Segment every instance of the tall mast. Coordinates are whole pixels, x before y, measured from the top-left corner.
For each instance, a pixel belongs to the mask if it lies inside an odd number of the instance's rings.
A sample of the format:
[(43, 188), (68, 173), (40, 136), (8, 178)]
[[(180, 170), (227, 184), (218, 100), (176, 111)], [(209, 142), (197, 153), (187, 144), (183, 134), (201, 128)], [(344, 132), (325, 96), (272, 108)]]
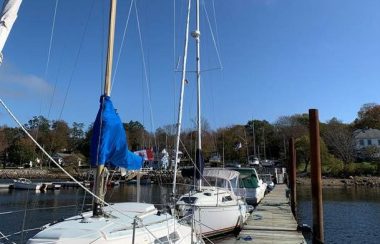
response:
[(182, 119), (183, 106), (184, 88), (186, 76), (186, 70), (187, 58), (188, 48), (189, 26), (190, 16), (191, 0), (188, 0), (187, 19), (186, 25), (185, 40), (184, 47), (183, 66), (182, 70), (181, 87), (180, 98), (177, 125), (177, 133), (176, 144), (175, 157), (175, 161), (173, 185), (173, 196), (175, 196), (176, 190), (176, 182), (177, 170), (178, 154), (179, 148), (180, 138)]
[(253, 140), (253, 145), (254, 153), (253, 151), (254, 157), (258, 157), (256, 155), (256, 147), (255, 132), (254, 125), (254, 121), (252, 118), (252, 126)]
[[(196, 30), (192, 32), (192, 37), (195, 38), (196, 44), (196, 66), (197, 88), (197, 127), (198, 141), (197, 145), (198, 147), (197, 154), (198, 160), (201, 160), (199, 154), (201, 154), (202, 146), (202, 141), (201, 120), (201, 89), (200, 68), (200, 21), (199, 6), (200, 8), (199, 0), (196, 0)], [(201, 177), (198, 181), (198, 190), (202, 189), (201, 188), (201, 184), (202, 180)]]
[[(104, 96), (110, 96), (111, 90), (111, 78), (112, 70), (113, 52), (114, 36), (115, 30), (115, 26), (116, 8), (117, 0), (110, 0), (110, 11), (109, 24), (108, 41), (107, 58), (105, 78), (104, 91)], [(95, 193), (99, 198), (104, 199), (104, 178), (102, 174), (104, 169), (104, 165), (98, 165), (97, 170), (96, 176)], [(102, 215), (101, 203), (98, 199), (94, 199), (93, 215), (98, 216)]]

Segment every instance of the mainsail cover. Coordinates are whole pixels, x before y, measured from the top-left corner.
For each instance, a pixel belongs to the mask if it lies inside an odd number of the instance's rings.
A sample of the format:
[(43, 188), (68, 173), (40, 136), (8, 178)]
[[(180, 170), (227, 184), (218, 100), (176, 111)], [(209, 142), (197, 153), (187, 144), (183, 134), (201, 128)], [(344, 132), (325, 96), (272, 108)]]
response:
[(100, 101), (100, 106), (93, 128), (93, 134), (91, 142), (91, 162), (92, 166), (102, 165), (110, 163), (112, 165), (116, 167), (120, 167), (132, 170), (140, 169), (143, 162), (143, 158), (128, 150), (127, 139), (124, 127), (115, 109), (109, 96), (101, 96)]

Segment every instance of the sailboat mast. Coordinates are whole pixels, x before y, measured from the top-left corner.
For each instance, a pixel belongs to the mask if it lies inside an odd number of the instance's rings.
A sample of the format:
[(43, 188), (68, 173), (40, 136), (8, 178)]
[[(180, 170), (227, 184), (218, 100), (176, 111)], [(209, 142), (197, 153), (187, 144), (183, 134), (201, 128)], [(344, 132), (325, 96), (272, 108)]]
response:
[[(104, 91), (104, 96), (110, 96), (111, 92), (111, 82), (112, 68), (113, 54), (114, 38), (115, 28), (116, 8), (117, 0), (110, 0), (110, 13), (109, 22), (108, 41), (107, 58), (105, 78)], [(104, 169), (104, 165), (98, 164), (95, 182), (95, 193), (99, 198), (104, 199), (104, 178), (102, 174)], [(98, 216), (102, 215), (101, 203), (98, 199), (94, 199), (93, 215)]]
[[(196, 0), (196, 30), (192, 32), (192, 35), (196, 42), (196, 66), (197, 88), (197, 119), (198, 141), (198, 147), (197, 154), (198, 160), (201, 160), (202, 141), (201, 120), (201, 89), (200, 68), (200, 25), (199, 0)], [(201, 177), (198, 181), (198, 190), (201, 190), (201, 184), (202, 180)]]
[(252, 126), (253, 140), (253, 148), (254, 152), (253, 153), (254, 157), (258, 157), (256, 155), (256, 145), (255, 132), (254, 125), (254, 121), (252, 118)]
[(188, 44), (189, 30), (190, 14), (191, 4), (191, 0), (188, 0), (187, 18), (186, 25), (185, 39), (184, 48), (183, 65), (182, 69), (181, 88), (179, 106), (178, 118), (177, 127), (177, 133), (176, 144), (174, 168), (173, 190), (173, 196), (175, 196), (176, 192), (176, 185), (177, 167), (178, 157), (180, 138), (181, 129), (182, 121), (183, 106), (184, 90), (185, 83), (186, 77), (186, 66), (187, 62)]
[(200, 76), (200, 34), (199, 13), (199, 0), (197, 0), (196, 3), (196, 29), (192, 34), (196, 41), (196, 65), (197, 85), (197, 116), (198, 136), (198, 149), (202, 150), (202, 146), (201, 133), (202, 133), (201, 128), (201, 98), (200, 81), (201, 83)]
[(111, 2), (110, 15), (109, 23), (108, 42), (107, 56), (106, 71), (105, 76), (104, 95), (106, 96), (110, 96), (111, 90), (111, 83), (112, 69), (113, 59), (114, 39), (115, 28), (116, 8), (117, 0), (110, 0)]

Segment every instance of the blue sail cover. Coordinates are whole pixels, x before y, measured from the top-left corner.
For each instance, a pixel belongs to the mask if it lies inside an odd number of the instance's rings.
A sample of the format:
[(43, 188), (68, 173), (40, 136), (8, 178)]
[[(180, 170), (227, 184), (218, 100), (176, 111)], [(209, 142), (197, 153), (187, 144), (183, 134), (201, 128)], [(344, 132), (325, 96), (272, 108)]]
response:
[(93, 133), (91, 143), (91, 150), (90, 154), (92, 166), (102, 165), (110, 163), (112, 166), (121, 167), (131, 170), (141, 169), (143, 158), (128, 150), (127, 139), (124, 127), (115, 109), (109, 96), (101, 96), (100, 101), (100, 106), (93, 128)]

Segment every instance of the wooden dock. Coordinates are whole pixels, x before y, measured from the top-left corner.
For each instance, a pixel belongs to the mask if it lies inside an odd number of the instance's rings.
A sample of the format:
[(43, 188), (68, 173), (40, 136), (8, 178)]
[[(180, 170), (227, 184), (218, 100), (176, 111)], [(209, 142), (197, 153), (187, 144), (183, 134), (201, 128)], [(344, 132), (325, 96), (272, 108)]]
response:
[(231, 237), (220, 239), (215, 243), (230, 244), (237, 244), (258, 243), (262, 244), (277, 243), (295, 244), (306, 243), (302, 233), (297, 231), (297, 223), (291, 211), (289, 200), (286, 196), (286, 185), (282, 184), (283, 185), (277, 185), (271, 193), (267, 194), (258, 206), (252, 213), (243, 229), (240, 233), (238, 237)]

